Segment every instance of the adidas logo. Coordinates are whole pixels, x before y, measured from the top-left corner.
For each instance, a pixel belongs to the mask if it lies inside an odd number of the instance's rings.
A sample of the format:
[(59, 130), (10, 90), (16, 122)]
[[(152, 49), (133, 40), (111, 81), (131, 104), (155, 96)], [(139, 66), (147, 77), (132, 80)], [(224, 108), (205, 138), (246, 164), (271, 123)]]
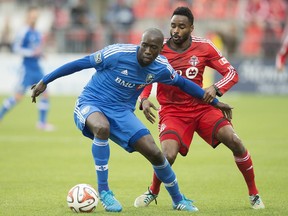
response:
[(128, 70), (125, 70), (121, 71), (121, 74), (126, 75), (128, 75)]

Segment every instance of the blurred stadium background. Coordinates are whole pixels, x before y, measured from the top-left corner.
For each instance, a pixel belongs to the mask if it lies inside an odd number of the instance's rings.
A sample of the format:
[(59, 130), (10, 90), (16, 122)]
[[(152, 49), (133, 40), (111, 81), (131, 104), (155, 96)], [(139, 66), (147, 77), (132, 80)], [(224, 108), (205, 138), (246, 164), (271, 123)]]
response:
[[(145, 0), (33, 0), (0, 0), (0, 101), (14, 90), (17, 79), (17, 71), (21, 61), (20, 57), (12, 53), (10, 48), (16, 31), (23, 25), (25, 12), (29, 5), (40, 5), (41, 14), (37, 27), (43, 34), (45, 42), (45, 57), (42, 63), (47, 73), (66, 62), (95, 51), (111, 43), (138, 43), (143, 30), (149, 27), (158, 27), (169, 37), (169, 20), (172, 12), (177, 5), (189, 5), (195, 16), (195, 35), (210, 38), (236, 68), (241, 79), (231, 92), (220, 99), (233, 106), (233, 124), (251, 153), (255, 164), (258, 184), (267, 208), (261, 212), (252, 212), (248, 205), (246, 190), (243, 180), (234, 163), (229, 150), (221, 145), (214, 151), (196, 135), (191, 150), (186, 158), (178, 157), (178, 161), (174, 166), (183, 191), (197, 201), (196, 205), (202, 211), (198, 213), (204, 216), (257, 215), (288, 215), (287, 200), (287, 166), (288, 162), (287, 149), (288, 140), (286, 136), (288, 117), (287, 113), (288, 75), (287, 70), (280, 74), (275, 71), (275, 55), (280, 47), (287, 18), (288, 1), (282, 0)], [(0, 125), (0, 215), (10, 216), (19, 215), (39, 216), (72, 215), (66, 204), (66, 194), (73, 185), (84, 182), (95, 185), (95, 175), (91, 161), (91, 150), (90, 141), (81, 135), (73, 123), (73, 109), (76, 97), (93, 72), (92, 70), (82, 73), (77, 73), (49, 84), (49, 92), (54, 95), (51, 99), (51, 122), (57, 127), (56, 131), (49, 133), (35, 130), (36, 106), (31, 104), (28, 91), (27, 97)], [(159, 203), (140, 210), (133, 207), (134, 199), (147, 188), (152, 170), (144, 158), (136, 154), (128, 155), (116, 145), (111, 144), (112, 157), (109, 163), (111, 185), (124, 207), (123, 215), (176, 215), (180, 213), (171, 211), (171, 199), (164, 191), (158, 199)], [(156, 140), (158, 136), (157, 124), (151, 125), (137, 108), (136, 113), (148, 127)], [(218, 79), (217, 73), (210, 70), (205, 78), (206, 85)], [(116, 3), (126, 5), (117, 16), (114, 10)], [(97, 210), (97, 215), (108, 215), (100, 206)]]
[[(191, 7), (195, 17), (195, 26), (194, 35), (210, 38), (237, 69), (240, 75), (240, 82), (231, 91), (264, 93), (269, 94), (288, 94), (287, 73), (276, 73), (275, 66), (275, 55), (280, 47), (287, 18), (288, 0), (53, 0), (0, 0), (0, 53), (1, 69), (0, 94), (6, 94), (11, 92), (17, 77), (17, 68), (19, 64), (19, 57), (13, 55), (10, 48), (16, 31), (23, 23), (26, 8), (31, 4), (40, 6), (41, 12), (37, 28), (44, 34), (46, 57), (43, 62), (46, 73), (68, 61), (100, 49), (111, 43), (139, 43), (142, 32), (149, 27), (157, 27), (164, 31), (165, 36), (169, 37), (169, 24), (171, 13), (178, 6), (183, 5)], [(52, 85), (50, 92), (60, 94), (78, 94), (82, 87), (80, 80), (86, 81), (87, 74), (83, 75), (80, 74), (68, 80), (74, 88), (64, 87), (62, 80)], [(206, 80), (207, 84), (218, 78), (217, 74), (212, 71)]]

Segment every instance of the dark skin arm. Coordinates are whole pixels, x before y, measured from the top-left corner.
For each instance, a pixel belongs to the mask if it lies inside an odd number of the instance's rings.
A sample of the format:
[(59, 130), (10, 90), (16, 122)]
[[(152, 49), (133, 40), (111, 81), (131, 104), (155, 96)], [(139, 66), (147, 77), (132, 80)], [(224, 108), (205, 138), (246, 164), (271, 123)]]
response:
[(159, 109), (151, 102), (147, 99), (146, 99), (142, 101), (142, 104), (143, 112), (146, 118), (150, 123), (154, 124), (156, 120), (156, 117), (152, 111), (151, 108), (155, 110), (156, 111)]
[(225, 118), (229, 121), (233, 120), (232, 119), (232, 111), (233, 107), (231, 107), (227, 104), (223, 103), (219, 101), (214, 107), (220, 109), (222, 112)]
[(36, 97), (37, 97), (46, 90), (47, 86), (46, 83), (45, 85), (41, 79), (37, 84), (32, 85), (31, 89), (32, 91), (31, 97), (32, 99), (32, 103), (36, 103)]
[(204, 89), (205, 91), (204, 98), (203, 96), (203, 101), (207, 103), (211, 103), (216, 96), (216, 91), (213, 85), (209, 87)]
[[(152, 112), (151, 108), (155, 110), (156, 111), (158, 110), (154, 104), (147, 99), (146, 99), (142, 101), (142, 104), (143, 112), (147, 120), (153, 124), (156, 120), (156, 117), (154, 113)], [(232, 109), (234, 109), (227, 104), (220, 102), (219, 102), (213, 107), (215, 107), (221, 110), (225, 118), (230, 121), (232, 120)]]
[[(204, 97), (203, 98), (204, 102), (209, 103), (211, 103), (216, 96), (216, 92), (217, 93), (215, 88), (213, 85), (209, 87), (204, 89), (205, 91)], [(232, 120), (232, 110), (230, 110), (230, 112), (228, 107), (223, 107), (224, 104), (223, 103), (220, 105), (220, 104), (217, 104), (215, 107), (221, 110), (223, 114), (225, 117), (226, 118), (230, 121)], [(222, 107), (216, 107), (219, 106), (219, 105)], [(233, 109), (232, 107), (231, 109)]]

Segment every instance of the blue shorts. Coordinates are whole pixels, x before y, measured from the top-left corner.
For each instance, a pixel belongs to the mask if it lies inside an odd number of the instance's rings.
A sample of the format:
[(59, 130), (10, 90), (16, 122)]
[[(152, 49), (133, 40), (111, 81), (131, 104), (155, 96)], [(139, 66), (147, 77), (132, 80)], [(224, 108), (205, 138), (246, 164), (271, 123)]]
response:
[(23, 66), (21, 69), (21, 77), (19, 81), (19, 84), (16, 90), (19, 93), (25, 93), (28, 87), (30, 87), (34, 84), (37, 84), (43, 77), (44, 76), (41, 68), (39, 67), (31, 67)]
[(146, 135), (151, 133), (150, 132), (141, 121), (137, 118), (132, 110), (125, 110), (120, 112), (114, 107), (98, 107), (94, 105), (88, 104), (81, 104), (81, 105), (77, 102), (75, 106), (74, 115), (74, 120), (77, 127), (82, 131), (83, 135), (91, 139), (94, 139), (94, 135), (85, 125), (86, 120), (88, 116), (92, 113), (96, 112), (100, 112), (104, 114), (108, 120), (110, 124), (110, 139), (128, 152), (136, 151), (133, 146), (137, 141), (137, 140)]

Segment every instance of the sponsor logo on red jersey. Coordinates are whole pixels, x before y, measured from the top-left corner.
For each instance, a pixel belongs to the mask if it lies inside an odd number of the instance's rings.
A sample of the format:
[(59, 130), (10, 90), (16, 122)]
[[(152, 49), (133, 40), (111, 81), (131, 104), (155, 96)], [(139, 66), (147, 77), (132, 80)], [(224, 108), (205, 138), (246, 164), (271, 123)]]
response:
[(217, 61), (222, 65), (226, 65), (224, 64), (228, 63), (228, 60), (224, 57), (223, 57)]

